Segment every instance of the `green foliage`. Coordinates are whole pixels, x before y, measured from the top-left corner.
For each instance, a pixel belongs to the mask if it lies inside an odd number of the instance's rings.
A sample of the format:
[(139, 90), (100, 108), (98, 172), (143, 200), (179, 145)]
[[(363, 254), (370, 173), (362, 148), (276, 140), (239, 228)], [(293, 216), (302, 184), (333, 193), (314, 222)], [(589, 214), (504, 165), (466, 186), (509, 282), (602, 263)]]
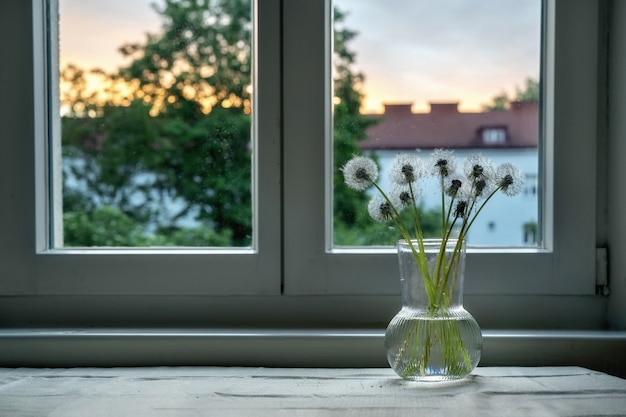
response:
[(505, 110), (509, 107), (510, 103), (510, 98), (506, 92), (503, 92), (498, 95), (492, 98), (492, 102), (488, 104), (483, 106), (483, 111)]
[[(372, 221), (363, 209), (367, 204), (368, 199), (365, 194), (348, 188), (344, 183), (342, 173), (340, 169), (352, 156), (361, 152), (356, 141), (365, 137), (365, 128), (374, 121), (369, 120), (358, 114), (351, 114), (347, 111), (347, 107), (343, 103), (335, 106), (334, 124), (334, 215), (335, 227), (340, 228), (340, 224), (356, 226), (363, 225), (364, 221)], [(335, 242), (341, 245), (340, 233), (335, 232)]]
[(334, 16), (335, 32), (334, 63), (336, 76), (334, 92), (338, 102), (334, 109), (334, 147), (333, 151), (334, 163), (333, 181), (334, 185), (334, 242), (338, 245), (345, 245), (376, 244), (375, 234), (369, 229), (375, 225), (366, 211), (368, 199), (366, 195), (348, 188), (344, 183), (340, 169), (352, 156), (361, 152), (357, 142), (365, 138), (367, 127), (377, 122), (377, 119), (365, 117), (359, 113), (362, 97), (359, 87), (364, 80), (363, 74), (353, 74), (352, 66), (356, 58), (355, 54), (347, 48), (347, 43), (356, 36), (355, 32), (343, 28), (343, 23), (346, 15), (335, 8)]
[(540, 85), (538, 80), (528, 77), (525, 81), (525, 86), (522, 88), (516, 86), (516, 95), (514, 99), (516, 101), (538, 101), (540, 93)]
[(120, 48), (120, 53), (134, 60), (129, 66), (121, 70), (121, 75), (128, 80), (138, 80), (142, 93), (153, 96), (152, 104), (162, 102), (160, 110), (176, 114), (187, 119), (197, 119), (204, 116), (199, 110), (209, 111), (228, 102), (227, 106), (242, 110), (250, 97), (246, 89), (251, 82), (251, 9), (249, 0), (166, 0), (163, 8), (153, 7), (163, 19), (161, 34), (149, 35), (145, 43), (126, 44)]
[[(250, 120), (248, 115), (217, 109), (200, 120), (192, 121), (166, 116), (149, 117), (149, 107), (136, 100), (130, 107), (112, 107), (104, 109), (104, 117), (95, 119), (63, 118), (65, 156), (68, 160), (79, 159), (81, 164), (65, 164), (72, 178), (78, 178), (86, 184), (86, 188), (66, 187), (64, 206), (65, 212), (93, 210), (102, 204), (117, 207), (130, 218), (141, 223), (150, 223), (166, 228), (173, 228), (179, 219), (190, 217), (212, 227), (216, 233), (227, 232), (232, 238), (231, 245), (246, 245), (250, 243), (251, 227), (251, 207), (249, 132)], [(180, 202), (178, 211), (164, 210), (164, 201)], [(86, 245), (81, 241), (72, 241), (69, 235), (65, 237), (67, 244)], [(92, 137), (101, 139), (90, 142)]]
[(213, 230), (209, 227), (199, 227), (191, 229), (183, 228), (172, 231), (163, 230), (158, 233), (163, 237), (156, 236), (157, 241), (161, 240), (166, 243), (161, 244), (165, 246), (186, 247), (198, 247), (200, 242), (202, 246), (213, 247), (224, 247), (232, 244), (232, 235), (228, 230), (218, 233)]
[[(335, 221), (334, 231), (335, 233), (335, 243), (341, 246), (395, 246), (396, 242), (401, 238), (399, 231), (394, 228), (392, 222), (379, 223), (370, 218), (365, 206), (361, 209), (357, 210), (359, 216), (363, 216), (363, 219), (356, 226), (355, 224), (349, 225), (343, 222)], [(422, 231), (425, 238), (436, 237), (441, 237), (440, 216), (440, 211), (436, 210), (425, 210), (423, 207), (419, 209), (421, 215), (420, 220), (422, 227)], [(409, 213), (405, 211), (402, 215), (405, 224), (411, 224), (412, 220)]]
[(190, 229), (183, 228), (176, 230), (160, 230), (153, 234), (146, 233), (144, 225), (137, 222), (117, 208), (109, 206), (101, 206), (91, 211), (72, 211), (64, 213), (64, 236), (66, 246), (99, 247), (164, 247), (171, 246), (182, 247), (187, 246), (191, 247), (197, 246), (198, 242), (203, 242), (203, 246), (214, 246), (219, 247), (228, 246), (232, 240), (229, 232), (217, 233), (206, 227), (201, 227)]
[[(248, 87), (251, 82), (251, 13), (249, 0), (165, 0), (161, 7), (154, 6), (164, 22), (159, 33), (149, 34), (143, 42), (121, 45), (120, 52), (131, 61), (118, 71), (107, 73), (98, 69), (87, 71), (71, 64), (62, 71), (62, 82), (71, 88), (64, 90), (61, 101), (67, 113), (62, 119), (64, 170), (64, 238), (66, 246), (246, 246), (251, 244), (252, 228), (251, 169), (251, 103)], [(337, 244), (378, 244), (395, 242), (395, 234), (384, 225), (376, 224), (367, 213), (367, 196), (348, 189), (344, 184), (339, 168), (360, 150), (357, 142), (365, 137), (366, 128), (378, 120), (359, 114), (364, 76), (353, 69), (356, 56), (348, 46), (357, 33), (344, 27), (345, 14), (335, 9), (335, 94), (338, 102), (334, 112), (334, 136), (335, 240)], [(102, 91), (94, 92), (89, 89), (89, 77), (98, 77)]]
[(73, 211), (64, 213), (64, 235), (66, 246), (79, 246), (74, 244), (80, 242), (80, 246), (102, 246), (106, 247), (127, 246), (148, 246), (151, 240), (143, 234), (143, 230), (141, 226), (128, 216), (115, 207), (107, 206), (102, 206), (90, 212)]
[[(196, 219), (212, 224), (217, 232), (231, 230), (234, 246), (251, 244), (252, 225), (251, 220), (251, 185), (250, 122), (249, 116), (218, 108), (195, 124), (186, 126), (182, 120), (172, 121), (164, 126), (164, 130), (176, 128), (180, 129), (176, 141), (171, 140), (172, 151), (158, 163), (149, 167), (159, 177), (160, 187), (170, 194), (187, 202), (187, 206), (177, 216), (187, 215), (191, 209), (196, 208), (200, 211)], [(177, 158), (171, 158), (172, 153)]]
[(539, 80), (528, 77), (525, 81), (525, 85), (521, 88), (517, 85), (515, 94), (512, 99), (505, 91), (493, 97), (491, 102), (483, 106), (484, 111), (502, 110), (509, 109), (511, 101), (539, 101), (540, 87)]
[[(356, 54), (348, 48), (349, 42), (357, 36), (357, 32), (352, 31), (344, 27), (344, 21), (347, 15), (336, 8), (334, 10), (334, 52), (333, 63), (336, 76), (334, 80), (334, 91), (335, 97), (339, 99), (339, 106), (344, 109), (344, 114), (358, 116), (363, 96), (360, 91), (360, 87), (365, 78), (363, 74), (354, 72), (352, 66), (356, 59)], [(358, 135), (355, 139), (362, 139)]]
[[(250, 8), (247, 0), (231, 1), (167, 0), (162, 8), (157, 10), (163, 19), (162, 33), (148, 35), (145, 43), (127, 44), (119, 50), (133, 61), (114, 75), (96, 71), (110, 86), (122, 80), (134, 89), (124, 101), (119, 94), (110, 94), (104, 98), (88, 93), (85, 72), (74, 66), (68, 67), (61, 78), (72, 86), (63, 104), (71, 111), (62, 121), (65, 180), (64, 201), (66, 245), (90, 246), (96, 243), (86, 235), (72, 232), (89, 220), (96, 220), (96, 215), (103, 206), (116, 207), (122, 215), (136, 223), (123, 223), (132, 239), (114, 240), (123, 246), (146, 243), (133, 238), (138, 230), (147, 235), (148, 225), (171, 234), (165, 244), (179, 240), (186, 246), (205, 246), (214, 241), (223, 246), (246, 246), (251, 244), (251, 143), (250, 98), (246, 88), (250, 83)], [(196, 220), (198, 231), (181, 232), (180, 221)]]

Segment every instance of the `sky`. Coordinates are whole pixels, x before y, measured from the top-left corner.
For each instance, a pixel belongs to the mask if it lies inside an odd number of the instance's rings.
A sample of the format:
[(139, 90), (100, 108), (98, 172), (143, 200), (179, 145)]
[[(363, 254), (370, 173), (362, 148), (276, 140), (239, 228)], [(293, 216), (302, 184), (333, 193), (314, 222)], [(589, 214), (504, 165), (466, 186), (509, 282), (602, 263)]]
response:
[[(463, 111), (477, 111), (493, 97), (503, 92), (513, 95), (517, 87), (523, 87), (526, 77), (539, 77), (541, 0), (335, 0), (333, 5), (348, 13), (344, 26), (359, 33), (349, 46), (357, 53), (355, 69), (365, 74), (363, 112), (382, 112), (384, 103), (413, 103), (413, 111), (428, 111), (430, 102), (460, 102), (459, 108)], [(98, 67), (110, 70), (125, 63), (116, 49), (124, 43), (143, 40), (148, 32), (158, 32), (160, 21), (149, 5), (159, 0), (110, 0), (104, 1), (60, 0), (60, 52), (61, 66), (70, 61), (87, 68)]]
[(159, 15), (149, 6), (157, 0), (109, 0), (105, 1), (83, 0), (59, 0), (59, 31), (60, 43), (59, 47), (61, 67), (70, 62), (86, 68), (97, 67), (108, 70), (112, 70), (125, 63), (117, 49), (122, 45), (129, 42), (139, 42), (145, 40), (145, 34), (158, 32), (160, 25)]

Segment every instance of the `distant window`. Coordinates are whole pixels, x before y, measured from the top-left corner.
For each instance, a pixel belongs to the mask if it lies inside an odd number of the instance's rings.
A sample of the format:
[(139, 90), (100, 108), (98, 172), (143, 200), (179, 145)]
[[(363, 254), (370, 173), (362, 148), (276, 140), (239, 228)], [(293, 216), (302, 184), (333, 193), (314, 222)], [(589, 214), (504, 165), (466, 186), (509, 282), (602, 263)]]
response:
[(482, 130), (482, 140), (485, 145), (498, 145), (506, 143), (506, 129), (501, 127), (495, 128), (486, 128)]
[(538, 180), (537, 175), (529, 174), (527, 174), (523, 192), (525, 196), (532, 197), (536, 196), (537, 194), (537, 184)]

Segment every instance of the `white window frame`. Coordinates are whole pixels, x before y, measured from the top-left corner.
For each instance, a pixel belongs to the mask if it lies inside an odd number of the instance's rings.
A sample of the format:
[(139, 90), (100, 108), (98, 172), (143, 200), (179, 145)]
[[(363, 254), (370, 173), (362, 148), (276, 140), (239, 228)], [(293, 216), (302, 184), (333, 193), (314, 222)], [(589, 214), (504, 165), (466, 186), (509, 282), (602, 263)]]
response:
[[(543, 75), (546, 85), (542, 118), (546, 144), (541, 152), (545, 162), (540, 168), (543, 178), (543, 211), (540, 218), (544, 228), (544, 247), (537, 249), (497, 248), (468, 250), (466, 293), (478, 295), (593, 295), (595, 290), (595, 234), (596, 198), (581, 199), (580, 190), (595, 190), (596, 168), (598, 27), (598, 5), (593, 2), (547, 1)], [(285, 205), (285, 269), (287, 294), (297, 295), (304, 294), (396, 294), (400, 284), (393, 281), (397, 262), (394, 249), (333, 249), (330, 230), (332, 226), (332, 185), (330, 115), (330, 28), (319, 24), (322, 15), (328, 15), (329, 2), (286, 2), (286, 11), (292, 18), (285, 23), (285, 154), (290, 156), (285, 159)], [(571, 178), (576, 178), (576, 186), (571, 185)]]
[[(47, 55), (47, 40), (58, 38), (57, 19), (53, 17), (48, 20), (46, 14), (58, 15), (57, 0), (41, 1), (33, 0), (32, 5), (32, 30), (34, 67), (32, 77), (28, 81), (28, 70), (14, 76), (18, 85), (32, 86), (32, 115), (34, 123), (11, 137), (23, 137), (22, 141), (8, 141), (4, 164), (12, 178), (30, 178), (35, 188), (18, 183), (13, 186), (15, 195), (6, 218), (21, 219), (22, 229), (9, 231), (4, 237), (13, 244), (6, 253), (16, 252), (0, 265), (8, 293), (29, 293), (29, 289), (36, 288), (38, 294), (126, 295), (168, 294), (221, 295), (280, 294), (280, 235), (274, 231), (280, 230), (281, 214), (275, 203), (280, 199), (280, 172), (278, 168), (280, 153), (280, 128), (274, 121), (280, 118), (279, 97), (272, 93), (280, 90), (280, 79), (275, 64), (279, 59), (280, 10), (278, 1), (255, 2), (253, 10), (262, 17), (263, 25), (254, 25), (255, 92), (254, 97), (256, 108), (253, 118), (254, 155), (252, 164), (253, 178), (253, 244), (251, 249), (97, 249), (55, 249), (51, 243), (50, 193), (49, 189), (51, 152), (59, 152), (60, 144), (59, 108), (53, 99), (59, 95), (57, 83), (48, 81), (47, 68), (52, 73), (59, 67), (55, 44)], [(8, 155), (34, 151), (33, 158), (19, 165)], [(33, 138), (25, 150), (26, 138)]]
[[(7, 0), (0, 6), (3, 28), (13, 35), (0, 40), (12, 63), (3, 67), (5, 100), (0, 103), (0, 121), (3, 128), (3, 151), (0, 155), (0, 189), (5, 199), (0, 207), (0, 311), (9, 312), (0, 319), (16, 326), (21, 323), (86, 324), (132, 323), (162, 324), (168, 315), (150, 308), (177, 310), (177, 324), (323, 326), (381, 326), (398, 310), (397, 257), (392, 249), (339, 250), (330, 248), (331, 180), (331, 141), (330, 0), (256, 0), (260, 19), (256, 56), (258, 63), (256, 138), (255, 154), (257, 237), (254, 251), (161, 250), (105, 251), (99, 253), (51, 250), (47, 246), (48, 161), (45, 136), (55, 127), (47, 125), (45, 30), (45, 0)], [(542, 118), (547, 137), (543, 173), (545, 247), (540, 249), (471, 249), (468, 255), (466, 291), (484, 325), (515, 326), (517, 322), (506, 314), (518, 303), (534, 302), (538, 316), (564, 305), (564, 312), (590, 317), (587, 328), (601, 321), (604, 305), (594, 298), (596, 195), (580, 199), (580, 190), (596, 190), (596, 141), (597, 119), (599, 6), (593, 1), (549, 0), (547, 14), (549, 20), (544, 75), (548, 86)], [(565, 319), (565, 313), (541, 324), (551, 327)]]

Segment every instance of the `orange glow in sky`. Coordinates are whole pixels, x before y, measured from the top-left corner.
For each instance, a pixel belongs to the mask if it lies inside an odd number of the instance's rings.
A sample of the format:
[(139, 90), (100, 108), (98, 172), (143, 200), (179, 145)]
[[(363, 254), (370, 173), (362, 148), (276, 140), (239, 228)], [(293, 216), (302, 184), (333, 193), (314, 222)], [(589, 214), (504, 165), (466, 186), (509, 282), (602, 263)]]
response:
[[(383, 112), (383, 103), (413, 103), (413, 110), (419, 112), (429, 111), (429, 102), (460, 102), (459, 108), (463, 111), (478, 111), (495, 96), (503, 92), (513, 95), (516, 87), (523, 87), (526, 77), (539, 78), (541, 0), (335, 0), (333, 5), (348, 13), (344, 26), (359, 33), (349, 46), (356, 52), (355, 70), (365, 74), (363, 112)], [(110, 71), (126, 63), (117, 50), (124, 43), (144, 41), (146, 32), (158, 33), (160, 25), (159, 15), (149, 6), (156, 0), (111, 0), (96, 2), (80, 0), (60, 0), (60, 56), (61, 68), (71, 62), (87, 69), (97, 67)]]
[(161, 23), (156, 12), (149, 7), (153, 0), (110, 0), (97, 2), (80, 0), (59, 0), (60, 64), (62, 68), (69, 63), (74, 63), (86, 69), (97, 67), (109, 71), (113, 70), (126, 63), (117, 49), (125, 43), (145, 41), (145, 33), (157, 33)]

